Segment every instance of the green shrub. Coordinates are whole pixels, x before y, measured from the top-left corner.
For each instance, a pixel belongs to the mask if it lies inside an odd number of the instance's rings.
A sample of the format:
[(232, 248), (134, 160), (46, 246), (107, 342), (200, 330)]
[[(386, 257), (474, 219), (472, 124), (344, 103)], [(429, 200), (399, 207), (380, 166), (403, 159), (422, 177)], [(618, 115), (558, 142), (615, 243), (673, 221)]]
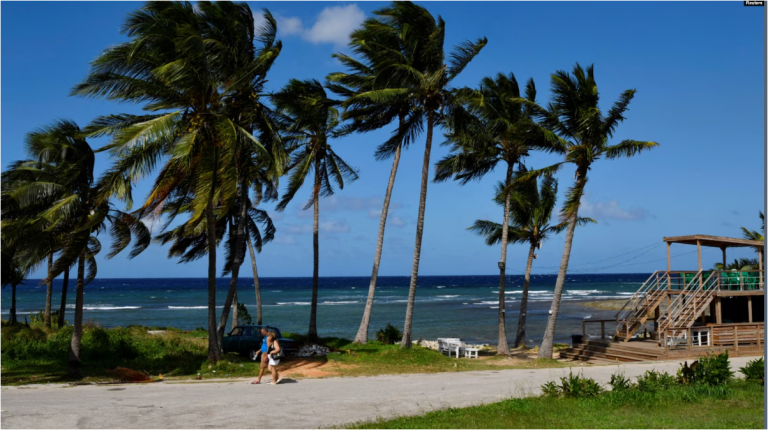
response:
[(625, 391), (633, 388), (634, 385), (629, 378), (626, 378), (623, 373), (616, 373), (611, 376), (609, 384), (612, 388), (612, 391)]
[(545, 396), (556, 397), (589, 398), (599, 396), (603, 391), (599, 384), (591, 378), (586, 378), (577, 374), (576, 376), (571, 372), (568, 377), (564, 377), (560, 378), (560, 384), (551, 381), (545, 384), (541, 388)]
[(694, 371), (694, 382), (713, 386), (717, 386), (725, 384), (731, 380), (733, 376), (733, 372), (731, 371), (729, 365), (728, 353), (727, 349), (724, 353), (702, 357), (698, 360), (698, 364)]
[(390, 323), (388, 323), (387, 326), (381, 329), (376, 332), (376, 340), (383, 344), (394, 344), (401, 341), (402, 337), (401, 331)]
[(662, 390), (666, 390), (677, 385), (676, 379), (671, 375), (666, 372), (657, 372), (653, 370), (648, 370), (642, 375), (637, 377), (637, 389), (642, 392), (653, 393)]
[(764, 376), (765, 372), (764, 367), (764, 358), (760, 356), (760, 358), (753, 360), (748, 361), (745, 367), (739, 369), (741, 373), (745, 375), (745, 379), (748, 381), (759, 382), (764, 386)]

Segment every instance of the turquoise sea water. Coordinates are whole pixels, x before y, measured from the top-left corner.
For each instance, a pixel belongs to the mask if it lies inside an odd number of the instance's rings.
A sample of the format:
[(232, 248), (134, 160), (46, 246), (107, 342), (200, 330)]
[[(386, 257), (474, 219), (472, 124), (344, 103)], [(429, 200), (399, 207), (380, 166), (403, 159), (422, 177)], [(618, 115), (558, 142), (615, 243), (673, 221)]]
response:
[[(100, 278), (85, 286), (84, 305), (84, 318), (94, 320), (106, 327), (131, 325), (168, 326), (190, 329), (206, 325), (207, 283), (204, 278), (124, 279), (108, 279)], [(419, 276), (413, 326), (414, 338), (458, 337), (470, 342), (495, 343), (498, 335), (498, 276)], [(599, 310), (583, 306), (584, 301), (626, 299), (634, 293), (647, 278), (648, 274), (606, 274), (602, 275), (567, 275), (557, 330), (557, 342), (569, 342), (571, 334), (581, 333), (581, 319), (606, 319), (614, 317), (615, 311)], [(369, 277), (321, 277), (319, 287), (318, 330), (321, 336), (354, 337), (360, 322), (368, 289)], [(306, 332), (309, 318), (312, 278), (261, 278), (264, 322), (288, 332)], [(370, 334), (389, 323), (402, 329), (410, 277), (379, 277)], [(530, 344), (538, 344), (542, 337), (551, 303), (556, 275), (534, 275), (531, 282), (528, 317), (528, 338)], [(30, 280), (17, 291), (19, 319), (43, 309), (45, 300), (45, 286), (39, 286), (39, 280)], [(515, 337), (523, 280), (523, 276), (508, 276), (506, 296), (507, 332), (511, 343)], [(255, 318), (255, 292), (252, 278), (241, 278), (238, 284), (238, 297)], [(217, 280), (217, 301), (220, 313), (229, 283), (228, 277)], [(10, 289), (2, 289), (1, 307), (3, 318), (7, 318), (11, 299)], [(74, 302), (74, 279), (70, 279), (67, 320), (72, 321)], [(61, 278), (54, 281), (53, 309), (58, 309), (60, 304)], [(598, 327), (589, 329), (597, 333)]]

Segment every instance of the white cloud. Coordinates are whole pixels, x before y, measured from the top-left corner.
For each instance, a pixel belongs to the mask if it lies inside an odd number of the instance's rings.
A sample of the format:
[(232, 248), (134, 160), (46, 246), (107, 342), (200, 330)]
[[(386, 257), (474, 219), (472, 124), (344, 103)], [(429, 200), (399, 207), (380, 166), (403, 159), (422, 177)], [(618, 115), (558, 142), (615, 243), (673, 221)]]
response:
[[(351, 231), (351, 228), (348, 222), (342, 220), (340, 221), (320, 221), (318, 227), (320, 232), (327, 233), (345, 233)], [(302, 224), (298, 225), (292, 224), (278, 227), (278, 236), (280, 232), (285, 232), (290, 235), (297, 234), (305, 234), (313, 232), (313, 225), (309, 223), (307, 224)]]
[(329, 221), (325, 222), (319, 222), (319, 230), (323, 232), (330, 233), (345, 233), (351, 231), (350, 225), (345, 221)]
[(395, 227), (402, 227), (406, 225), (406, 221), (403, 219), (397, 216), (390, 216), (388, 220), (389, 224)]
[[(348, 43), (351, 32), (357, 28), (365, 19), (365, 14), (355, 3), (345, 6), (333, 6), (324, 8), (319, 14), (313, 25), (309, 28), (305, 28), (301, 19), (297, 17), (285, 16), (274, 13), (274, 17), (277, 22), (278, 32), (280, 36), (300, 35), (303, 39), (315, 44), (332, 43), (341, 47)], [(254, 24), (258, 27), (265, 18), (262, 12), (254, 12)]]
[(304, 30), (303, 25), (300, 18), (296, 17), (285, 17), (281, 15), (274, 15), (278, 25), (278, 34), (289, 36), (287, 35), (301, 34)]
[(277, 243), (289, 245), (293, 245), (297, 243), (294, 237), (290, 235), (288, 235), (282, 234), (284, 235), (277, 234), (275, 237), (274, 242)]
[(349, 35), (364, 21), (365, 16), (362, 10), (355, 4), (344, 6), (334, 6), (323, 9), (318, 16), (317, 20), (311, 28), (302, 33), (303, 38), (315, 44), (324, 43), (333, 43), (340, 46), (346, 45), (349, 39)]
[(153, 235), (160, 233), (164, 223), (160, 218), (155, 219), (142, 219), (141, 221), (150, 231), (151, 235), (155, 236)]
[(648, 211), (642, 208), (634, 207), (627, 210), (621, 208), (616, 199), (605, 202), (597, 202), (593, 203), (585, 199), (581, 203), (579, 210), (579, 216), (588, 217), (595, 219), (629, 221), (637, 221), (646, 219), (649, 215)]

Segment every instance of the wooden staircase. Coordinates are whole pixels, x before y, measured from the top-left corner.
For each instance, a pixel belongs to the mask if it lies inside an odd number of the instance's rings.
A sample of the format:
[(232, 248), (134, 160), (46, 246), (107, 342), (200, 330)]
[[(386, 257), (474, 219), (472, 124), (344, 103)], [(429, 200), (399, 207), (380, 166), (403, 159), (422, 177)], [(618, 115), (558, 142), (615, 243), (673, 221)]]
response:
[(666, 297), (666, 292), (662, 290), (655, 290), (647, 293), (645, 297), (634, 311), (632, 317), (618, 323), (616, 337), (626, 342), (634, 335), (637, 330), (643, 326), (661, 304), (662, 300)]
[(633, 362), (650, 361), (663, 359), (663, 356), (657, 354), (653, 351), (639, 348), (635, 348), (625, 343), (614, 343), (604, 340), (592, 340), (560, 351), (560, 358), (575, 361), (586, 362), (594, 364), (615, 364), (618, 362)]
[(717, 275), (714, 271), (705, 279), (700, 271), (679, 295), (673, 300), (664, 316), (659, 322), (659, 333), (666, 331), (673, 337), (679, 337), (683, 335), (685, 329), (692, 327), (695, 322), (706, 310), (712, 301), (717, 290)]
[(616, 323), (617, 321), (616, 334), (617, 338), (627, 341), (631, 338), (639, 328), (643, 326), (660, 305), (662, 301), (667, 295), (666, 283), (668, 279), (667, 273), (663, 271), (658, 271), (653, 273), (650, 277), (627, 302), (619, 311), (616, 315)]

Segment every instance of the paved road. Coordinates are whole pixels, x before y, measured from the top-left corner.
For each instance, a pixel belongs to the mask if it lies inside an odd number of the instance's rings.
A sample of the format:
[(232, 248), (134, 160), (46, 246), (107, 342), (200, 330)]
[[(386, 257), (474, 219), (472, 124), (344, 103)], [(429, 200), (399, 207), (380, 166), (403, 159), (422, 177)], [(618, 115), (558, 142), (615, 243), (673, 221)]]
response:
[[(52, 385), (2, 388), (2, 428), (309, 428), (337, 426), (355, 422), (418, 414), (449, 407), (463, 407), (536, 394), (542, 384), (568, 374), (568, 369), (507, 370), (348, 378), (308, 379), (277, 385), (250, 385), (248, 380), (233, 380), (214, 382), (135, 384), (100, 386), (76, 386)], [(605, 384), (618, 369), (627, 376), (634, 377), (649, 369), (676, 373), (679, 361), (608, 366), (582, 367), (583, 374)], [(734, 371), (744, 365), (749, 357), (731, 358), (731, 366)]]

